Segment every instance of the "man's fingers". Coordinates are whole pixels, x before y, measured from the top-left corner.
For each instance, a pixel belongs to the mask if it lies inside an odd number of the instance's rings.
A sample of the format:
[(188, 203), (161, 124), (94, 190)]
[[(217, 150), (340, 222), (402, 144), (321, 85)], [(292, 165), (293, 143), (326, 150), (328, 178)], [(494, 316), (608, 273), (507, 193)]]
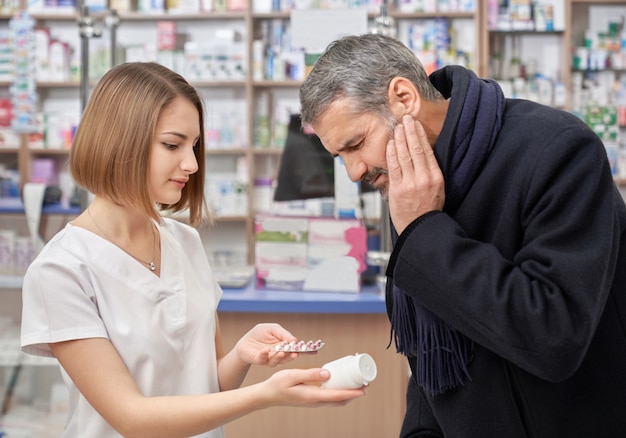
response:
[(432, 146), (429, 142), (425, 131), (422, 125), (418, 122), (412, 121), (412, 118), (408, 117), (411, 121), (409, 129), (413, 130), (415, 131), (419, 146), (415, 148), (415, 155), (420, 155), (424, 160), (428, 169), (430, 170), (434, 169), (439, 168), (439, 166)]
[(387, 144), (386, 152), (387, 170), (388, 176), (390, 183), (399, 183), (402, 179), (402, 170), (400, 165), (398, 161), (397, 151), (396, 146), (394, 140), (389, 140)]
[(421, 123), (417, 122), (409, 115), (404, 115), (401, 121), (394, 129), (393, 139), (388, 142), (386, 154), (389, 180), (391, 184), (400, 184), (404, 181), (415, 181), (415, 178), (428, 178), (432, 171), (439, 169), (438, 164), (432, 147), (429, 143), (426, 133)]
[(412, 172), (414, 165), (412, 156), (409, 145), (409, 141), (404, 123), (396, 125), (394, 132), (394, 143), (395, 141), (397, 159), (405, 177), (407, 176), (408, 172)]
[(414, 120), (411, 116), (405, 115), (402, 119), (402, 123), (406, 140), (408, 143), (411, 156), (415, 159), (422, 159), (432, 153), (432, 148), (429, 143), (422, 125)]

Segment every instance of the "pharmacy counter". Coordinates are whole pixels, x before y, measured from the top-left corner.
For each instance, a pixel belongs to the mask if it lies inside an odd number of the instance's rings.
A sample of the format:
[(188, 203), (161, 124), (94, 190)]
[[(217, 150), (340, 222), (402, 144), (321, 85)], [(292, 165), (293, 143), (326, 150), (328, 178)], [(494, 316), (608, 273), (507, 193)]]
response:
[(385, 307), (384, 296), (374, 287), (364, 288), (360, 293), (344, 293), (265, 290), (256, 289), (253, 282), (243, 289), (225, 289), (218, 311), (221, 330), (225, 346), (232, 348), (240, 337), (258, 323), (271, 322), (280, 324), (301, 340), (321, 340), (326, 344), (318, 353), (302, 355), (291, 363), (273, 368), (251, 367), (243, 386), (264, 380), (280, 369), (294, 367), (298, 368), (319, 367), (332, 360), (357, 353), (368, 353), (375, 359), (378, 371), (377, 379), (369, 385), (366, 396), (353, 401), (342, 407), (328, 407), (315, 409), (278, 407), (252, 413), (226, 425), (226, 436), (235, 438), (244, 437), (274, 438), (361, 437), (393, 437), (399, 434), (405, 407), (405, 394), (408, 377), (408, 367), (405, 358), (396, 352), (391, 340), (390, 326)]
[(248, 286), (242, 289), (230, 289), (224, 288), (224, 294), (221, 300), (218, 310), (228, 312), (267, 312), (290, 313), (317, 313), (325, 314), (329, 313), (368, 314), (386, 313), (385, 301), (384, 296), (376, 287), (365, 287), (359, 293), (343, 292), (315, 292), (256, 289), (252, 281)]

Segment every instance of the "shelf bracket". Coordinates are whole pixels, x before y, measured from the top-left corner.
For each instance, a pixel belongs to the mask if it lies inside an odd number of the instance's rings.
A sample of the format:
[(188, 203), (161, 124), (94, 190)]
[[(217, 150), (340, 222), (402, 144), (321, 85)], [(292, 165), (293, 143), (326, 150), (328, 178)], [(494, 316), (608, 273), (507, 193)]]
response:
[(100, 29), (96, 28), (92, 19), (89, 14), (89, 8), (83, 4), (80, 8), (80, 15), (78, 19), (78, 23), (81, 40), (81, 87), (80, 91), (81, 103), (81, 115), (85, 108), (88, 98), (89, 66), (89, 39), (101, 37), (102, 33)]

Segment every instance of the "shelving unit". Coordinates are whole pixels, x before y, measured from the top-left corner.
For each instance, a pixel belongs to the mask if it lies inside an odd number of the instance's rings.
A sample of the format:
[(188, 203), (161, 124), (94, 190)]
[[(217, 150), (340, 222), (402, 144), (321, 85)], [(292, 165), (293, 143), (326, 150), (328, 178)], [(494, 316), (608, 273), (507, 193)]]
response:
[[(197, 81), (192, 83), (210, 100), (212, 95), (229, 93), (243, 102), (245, 116), (241, 126), (245, 134), (242, 145), (207, 150), (207, 160), (221, 167), (224, 162), (234, 162), (242, 156), (247, 161), (247, 197), (245, 213), (215, 218), (215, 224), (201, 229), (207, 241), (207, 252), (227, 247), (231, 242), (220, 242), (224, 237), (236, 239), (236, 246), (244, 249), (246, 262), (252, 263), (254, 259), (254, 183), (257, 176), (274, 177), (282, 154), (282, 147), (273, 143), (261, 146), (255, 143), (255, 106), (262, 93), (270, 93), (270, 107), (275, 99), (296, 99), (300, 80), (282, 80), (254, 79), (252, 71), (252, 47), (263, 23), (279, 20), (288, 21), (291, 17), (289, 11), (255, 12), (252, 3), (248, 10), (193, 13), (167, 13), (149, 14), (119, 11), (120, 23), (117, 29), (119, 46), (139, 40), (155, 40), (156, 23), (162, 20), (174, 21), (195, 40), (209, 35), (207, 29), (222, 25), (236, 28), (242, 34), (246, 49), (246, 79), (233, 81)], [(396, 22), (399, 39), (406, 41), (409, 27), (414, 24), (431, 22), (438, 19), (446, 19), (450, 27), (455, 29), (468, 53), (469, 65), (479, 76), (492, 77), (496, 74), (490, 68), (490, 58), (496, 45), (515, 39), (522, 41), (524, 46), (534, 47), (548, 41), (548, 46), (557, 47), (544, 57), (557, 59), (555, 68), (569, 91), (571, 87), (571, 53), (585, 26), (584, 17), (591, 7), (599, 5), (623, 5), (623, 1), (613, 0), (563, 0), (566, 26), (561, 30), (543, 32), (523, 31), (494, 31), (487, 28), (487, 1), (476, 2), (477, 10), (467, 12), (404, 12), (393, 8), (389, 14)], [(31, 162), (34, 157), (52, 158), (61, 165), (67, 157), (68, 152), (29, 148), (28, 139), (24, 135), (14, 147), (0, 149), (0, 162), (17, 161), (23, 183), (29, 179)], [(63, 35), (73, 34), (75, 49), (80, 45), (75, 14), (33, 14), (37, 23), (63, 29)], [(42, 101), (60, 94), (78, 100), (79, 86), (77, 82), (41, 82), (36, 85)], [(10, 15), (0, 15), (0, 27), (10, 19)], [(93, 13), (94, 20), (103, 20), (105, 13)], [(8, 89), (9, 83), (0, 83), (0, 90)], [(368, 19), (372, 20), (376, 14), (368, 13)]]
[[(225, 23), (227, 27), (233, 23), (245, 32), (248, 27), (249, 15), (247, 11), (236, 11), (234, 12), (218, 12), (195, 14), (142, 14), (135, 12), (120, 12), (120, 25), (118, 29), (118, 46), (134, 42), (133, 29), (142, 33), (144, 39), (153, 42), (156, 38), (156, 23), (161, 20), (173, 20), (186, 30), (191, 27), (202, 33), (207, 24)], [(28, 135), (24, 134), (19, 136), (15, 145), (8, 148), (0, 148), (0, 163), (16, 164), (20, 174), (20, 186), (30, 180), (32, 160), (40, 157), (51, 158), (57, 163), (57, 167), (64, 166), (70, 150), (62, 149), (35, 149), (30, 147)], [(236, 96), (243, 104), (251, 99), (251, 86), (249, 80), (242, 80), (191, 81), (203, 95), (227, 94)], [(80, 46), (76, 14), (32, 14), (38, 26), (47, 25), (52, 28), (52, 32), (60, 28), (69, 29), (70, 37), (66, 30), (63, 35), (77, 51)], [(40, 96), (40, 107), (53, 94), (60, 94), (63, 99), (73, 100), (78, 108), (80, 85), (76, 80), (66, 82), (37, 82), (37, 91)], [(207, 150), (208, 161), (236, 158), (242, 156), (251, 160), (251, 153), (248, 147), (249, 139), (245, 137), (239, 145)], [(217, 224), (250, 223), (247, 213), (248, 209), (245, 213), (237, 216), (216, 217)], [(3, 25), (8, 28), (8, 23), (12, 15), (0, 15), (0, 30)], [(65, 211), (59, 210), (52, 214), (77, 214), (76, 208)], [(8, 213), (13, 214), (19, 213), (18, 209), (0, 209), (0, 214)], [(105, 13), (91, 14), (95, 20), (104, 20)], [(0, 83), (0, 91), (7, 90), (11, 83)], [(249, 224), (246, 234), (250, 233), (251, 229)], [(243, 130), (250, 133), (251, 127)], [(247, 124), (247, 115), (243, 122)]]
[[(599, 69), (591, 64), (586, 68), (579, 68), (575, 63), (576, 52), (580, 47), (584, 47), (588, 44), (586, 34), (587, 29), (592, 29), (595, 35), (601, 31), (608, 33), (611, 22), (621, 25), (626, 25), (623, 20), (626, 20), (626, 2), (617, 0), (568, 0), (569, 6), (567, 10), (568, 14), (567, 18), (569, 25), (566, 33), (570, 58), (568, 62), (570, 77), (569, 87), (573, 87), (574, 77), (576, 76), (596, 82), (609, 82), (615, 85), (618, 80), (623, 83), (626, 76), (626, 59), (622, 60), (622, 65), (610, 65)], [(619, 129), (619, 141), (623, 146), (626, 136), (626, 125), (622, 119)], [(623, 195), (626, 194), (626, 178), (618, 178), (616, 181)]]
[[(244, 253), (244, 263), (254, 263), (254, 180), (260, 176), (275, 177), (283, 149), (273, 142), (262, 146), (255, 141), (255, 105), (262, 93), (270, 93), (270, 108), (276, 99), (296, 99), (300, 80), (282, 80), (254, 79), (252, 71), (252, 47), (263, 22), (290, 19), (290, 12), (255, 12), (251, 4), (249, 10), (228, 12), (160, 14), (146, 14), (135, 12), (119, 12), (120, 24), (118, 30), (118, 45), (136, 41), (137, 32), (143, 33), (139, 40), (154, 41), (156, 37), (156, 23), (163, 20), (174, 21), (194, 38), (205, 38), (209, 29), (222, 25), (239, 29), (245, 42), (247, 76), (242, 80), (191, 81), (209, 101), (214, 97), (230, 96), (242, 102), (244, 116), (242, 120), (243, 140), (241, 144), (223, 145), (219, 148), (207, 148), (208, 172), (217, 172), (227, 168), (234, 168), (238, 159), (244, 158), (247, 163), (246, 178), (247, 197), (244, 214), (217, 216), (213, 224), (201, 227), (200, 231), (205, 241), (207, 253), (223, 251), (240, 250)], [(440, 19), (447, 19), (449, 25), (462, 35), (464, 49), (468, 52), (469, 65), (480, 77), (492, 77), (496, 74), (490, 68), (490, 57), (496, 45), (512, 39), (519, 39), (534, 47), (547, 40), (549, 46), (558, 47), (558, 53), (553, 57), (567, 89), (571, 89), (572, 49), (581, 43), (587, 23), (590, 8), (604, 5), (624, 7), (624, 0), (563, 0), (565, 9), (565, 29), (551, 32), (517, 31), (492, 31), (487, 28), (487, 1), (476, 0), (477, 10), (470, 12), (440, 12), (436, 13), (389, 11), (398, 26), (398, 38), (407, 41), (409, 26), (418, 23), (428, 23)], [(20, 172), (22, 184), (30, 179), (32, 159), (41, 157), (52, 158), (61, 167), (67, 158), (69, 151), (65, 149), (31, 149), (27, 135), (20, 135), (16, 144), (0, 149), (0, 163), (16, 164)], [(21, 275), (0, 275), (0, 316), (8, 314), (17, 319), (19, 315)], [(62, 31), (63, 36), (69, 38), (77, 51), (80, 45), (76, 16), (72, 14), (34, 14), (36, 22)], [(78, 108), (80, 89), (78, 81), (54, 82), (37, 83), (41, 101), (59, 98), (73, 101)], [(42, 220), (43, 236), (49, 237), (80, 211), (76, 209), (66, 209), (52, 206), (44, 208)], [(20, 208), (0, 208), (0, 225), (9, 228), (21, 221), (21, 232), (27, 232)], [(234, 430), (240, 428), (251, 434), (270, 419), (260, 414), (248, 422), (244, 421), (228, 426)], [(37, 358), (29, 357), (27, 362), (20, 356), (15, 356), (15, 360), (0, 361), (0, 365), (8, 369), (18, 364), (39, 365)], [(284, 318), (287, 326), (301, 323), (304, 328), (315, 324), (297, 315), (276, 315), (277, 319)], [(226, 333), (235, 333), (241, 325), (238, 315), (232, 314), (225, 317)], [(327, 330), (330, 336), (334, 336), (331, 316), (319, 323), (319, 330)], [(11, 15), (0, 14), (0, 29), (6, 27)], [(385, 315), (378, 315), (376, 323), (383, 327), (387, 324)], [(10, 83), (0, 81), (0, 91), (9, 89)], [(354, 330), (356, 319), (346, 324), (347, 330)], [(624, 193), (626, 180), (617, 180)], [(93, 13), (95, 19), (102, 20), (105, 14)], [(372, 327), (371, 320), (363, 321), (363, 327)], [(269, 430), (274, 426), (272, 422), (265, 426)], [(372, 20), (375, 16), (369, 12), (368, 19)], [(346, 343), (348, 349), (355, 345)]]
[(568, 89), (571, 89), (571, 73), (577, 70), (573, 67), (573, 60), (575, 48), (584, 45), (585, 37), (585, 31), (590, 27), (590, 14), (593, 9), (606, 7), (615, 8), (626, 15), (626, 5), (623, 1), (617, 0), (567, 0), (569, 5), (566, 11), (567, 12), (566, 19), (569, 24), (566, 29), (564, 36), (567, 44), (566, 49), (566, 57), (565, 64), (569, 73), (568, 82)]
[[(259, 32), (263, 22), (270, 22), (278, 20), (288, 21), (291, 14), (287, 11), (256, 13), (251, 6), (247, 11), (177, 14), (144, 14), (136, 12), (119, 11), (120, 23), (117, 29), (118, 45), (124, 45), (127, 41), (137, 42), (129, 36), (139, 31), (143, 33), (142, 38), (155, 40), (157, 22), (163, 20), (174, 21), (195, 39), (199, 33), (198, 26), (206, 27), (206, 23), (225, 23), (240, 29), (246, 44), (247, 78), (242, 81), (204, 81), (192, 82), (202, 94), (209, 96), (229, 90), (246, 102), (245, 136), (244, 145), (217, 149), (207, 149), (207, 163), (215, 161), (220, 169), (225, 161), (235, 161), (240, 157), (245, 157), (248, 165), (246, 214), (221, 217), (216, 216), (214, 225), (203, 227), (201, 231), (207, 242), (207, 252), (223, 249), (233, 242), (218, 242), (226, 236), (233, 236), (239, 240), (245, 236), (239, 247), (245, 249), (245, 260), (251, 265), (254, 260), (254, 181), (260, 176), (275, 178), (282, 152), (280, 142), (262, 146), (255, 143), (255, 104), (261, 93), (270, 94), (270, 106), (283, 98), (297, 103), (297, 91), (301, 82), (297, 80), (255, 80), (252, 75), (252, 45)], [(396, 11), (391, 14), (401, 28), (413, 22), (446, 18), (452, 23), (463, 23), (470, 26), (473, 41), (472, 54), (477, 60), (479, 31), (476, 25), (479, 12), (421, 13), (401, 13)], [(20, 144), (8, 150), (0, 150), (0, 160), (5, 161), (14, 156), (19, 165), (22, 184), (29, 180), (32, 159), (36, 157), (51, 157), (61, 165), (67, 157), (68, 151), (35, 150), (29, 148), (27, 136), (21, 136)], [(79, 37), (75, 14), (33, 14), (37, 24), (64, 28), (73, 27), (75, 49), (79, 48)], [(75, 82), (59, 83), (37, 83), (42, 102), (52, 93), (61, 93), (79, 99), (79, 84)], [(0, 16), (0, 26), (9, 20), (9, 15)], [(93, 13), (93, 19), (102, 20), (104, 13)], [(375, 16), (370, 13), (367, 17), (371, 19)], [(67, 36), (67, 28), (63, 34)]]
[(451, 63), (462, 64), (482, 75), (483, 71), (480, 65), (480, 44), (481, 32), (479, 27), (480, 19), (480, 2), (477, 2), (476, 10), (470, 11), (428, 12), (403, 12), (397, 9), (391, 10), (390, 15), (395, 21), (398, 30), (397, 37), (415, 51), (429, 73), (434, 69), (431, 60), (431, 53), (426, 53), (422, 56), (419, 49), (414, 47), (411, 41), (415, 26), (419, 28), (424, 25), (429, 26), (437, 26), (443, 21), (450, 30), (451, 46), (462, 53), (457, 53), (460, 59)]
[[(585, 44), (585, 32), (590, 26), (590, 18), (594, 12), (606, 7), (611, 8), (612, 14), (602, 17), (606, 22), (610, 18), (619, 19), (620, 15), (626, 16), (626, 3), (618, 0), (554, 0), (548, 3), (554, 5), (555, 12), (562, 12), (562, 16), (554, 17), (554, 28), (545, 31), (500, 29), (495, 26), (492, 15), (490, 30), (489, 2), (480, 2), (481, 8), (479, 15), (481, 32), (480, 43), (480, 65), (478, 70), (480, 75), (502, 80), (504, 85), (512, 83), (506, 70), (511, 62), (513, 47), (512, 42), (517, 42), (517, 55), (522, 64), (534, 61), (542, 67), (540, 73), (551, 80), (553, 84), (561, 84), (565, 92), (558, 94), (564, 98), (549, 103), (544, 102), (563, 109), (583, 114), (583, 110), (589, 99), (573, 99), (573, 89), (578, 87), (575, 81), (575, 76), (581, 73), (585, 75), (606, 74), (620, 75), (626, 73), (626, 69), (607, 69), (603, 71), (596, 71), (586, 68), (582, 70), (574, 68), (574, 60), (576, 49)], [(616, 179), (617, 185), (624, 189), (626, 185), (626, 178)], [(626, 135), (626, 126), (620, 126), (621, 136)], [(508, 54), (499, 58), (500, 69), (497, 68), (498, 54)], [(514, 95), (514, 87), (509, 88), (509, 96)]]

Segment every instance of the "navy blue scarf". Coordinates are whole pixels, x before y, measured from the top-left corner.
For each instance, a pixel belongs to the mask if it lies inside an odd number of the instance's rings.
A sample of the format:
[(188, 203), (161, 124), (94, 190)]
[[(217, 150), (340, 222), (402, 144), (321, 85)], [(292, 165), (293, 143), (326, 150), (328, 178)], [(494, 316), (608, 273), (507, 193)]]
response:
[[(452, 215), (457, 209), (480, 171), (492, 148), (500, 128), (505, 99), (501, 89), (495, 81), (478, 78), (473, 72), (458, 66), (450, 66), (437, 71), (430, 76), (430, 80), (445, 98), (450, 98), (449, 107), (442, 131), (434, 148), (446, 181), (446, 201), (443, 211)], [(423, 305), (418, 299), (403, 292), (393, 284), (392, 273), (388, 272), (393, 290), (393, 302), (391, 324), (397, 351), (407, 356), (416, 356), (415, 380), (430, 395), (439, 394), (464, 384), (471, 378), (468, 368), (472, 358), (473, 342), (443, 321)]]

